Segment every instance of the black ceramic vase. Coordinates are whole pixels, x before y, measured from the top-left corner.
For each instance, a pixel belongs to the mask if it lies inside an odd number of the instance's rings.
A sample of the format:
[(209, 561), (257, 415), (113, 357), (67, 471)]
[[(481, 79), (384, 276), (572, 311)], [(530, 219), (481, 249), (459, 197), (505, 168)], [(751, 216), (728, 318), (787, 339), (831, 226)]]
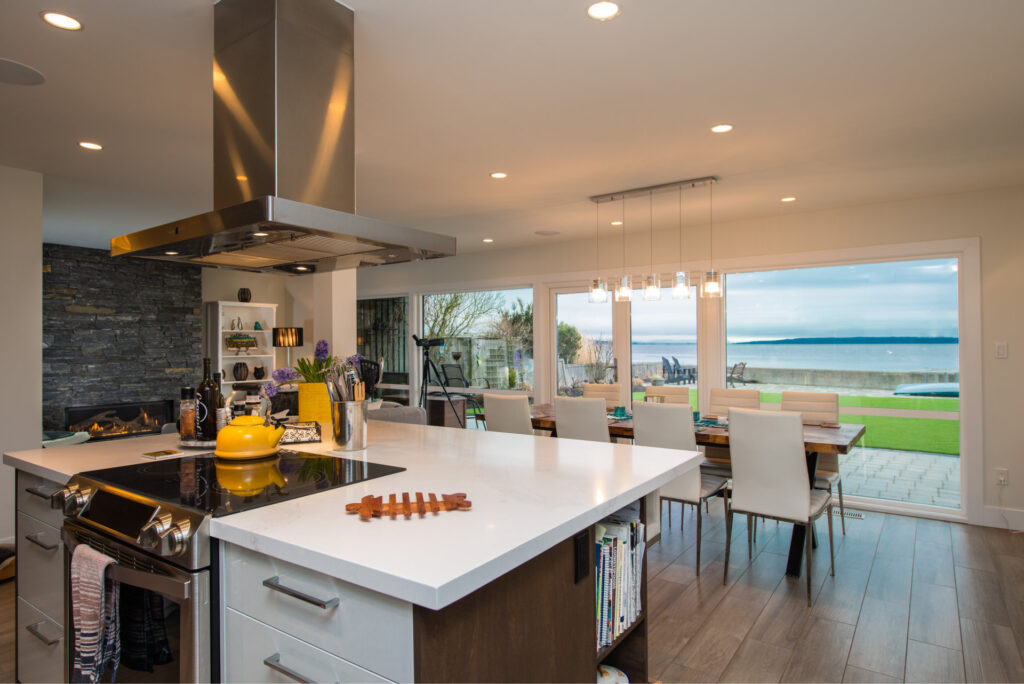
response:
[(236, 362), (233, 367), (233, 376), (236, 381), (243, 381), (247, 379), (249, 374), (249, 369), (246, 362)]
[(263, 365), (258, 365), (253, 368), (253, 377), (258, 380), (264, 379), (266, 373), (265, 369)]
[(249, 288), (240, 288), (237, 293), (237, 298), (239, 302), (246, 303), (250, 302), (252, 297), (251, 292)]

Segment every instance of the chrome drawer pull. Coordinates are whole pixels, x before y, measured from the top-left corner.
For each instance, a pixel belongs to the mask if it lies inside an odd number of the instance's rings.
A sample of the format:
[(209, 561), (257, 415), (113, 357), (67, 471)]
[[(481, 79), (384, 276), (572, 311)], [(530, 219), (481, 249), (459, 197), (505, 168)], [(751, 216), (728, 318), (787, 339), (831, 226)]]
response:
[(318, 598), (281, 584), (278, 575), (273, 577), (263, 580), (262, 584), (266, 587), (326, 610), (335, 606), (339, 603), (339, 599), (336, 597), (326, 600)]
[(57, 644), (60, 640), (60, 636), (52, 638), (46, 636), (38, 629), (40, 625), (46, 624), (46, 621), (41, 621), (27, 626), (26, 629), (45, 644), (45, 645), (50, 646)]
[(264, 659), (264, 664), (268, 667), (302, 684), (313, 684), (315, 680), (309, 679), (300, 674), (294, 670), (285, 666), (280, 663), (280, 654), (276, 653)]
[(23, 490), (29, 494), (48, 501), (51, 499), (51, 493), (43, 493), (39, 488), (33, 487), (28, 487)]
[(31, 534), (23, 537), (28, 541), (47, 551), (52, 551), (58, 548), (58, 543), (49, 544), (40, 540), (42, 532)]

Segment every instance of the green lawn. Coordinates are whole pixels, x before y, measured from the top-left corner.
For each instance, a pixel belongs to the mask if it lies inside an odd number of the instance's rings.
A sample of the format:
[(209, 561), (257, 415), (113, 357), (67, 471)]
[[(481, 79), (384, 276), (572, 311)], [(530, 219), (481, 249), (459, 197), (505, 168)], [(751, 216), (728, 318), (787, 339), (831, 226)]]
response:
[[(951, 420), (880, 416), (869, 416), (841, 413), (840, 422), (866, 425), (866, 433), (859, 445), (869, 447), (958, 455), (960, 442), (960, 424), (958, 420)], [(840, 406), (915, 410), (958, 411), (960, 399), (956, 398), (918, 397), (873, 397), (840, 395)], [(765, 403), (781, 403), (781, 393), (761, 393), (761, 400)], [(690, 388), (690, 403), (697, 409), (697, 389)], [(633, 401), (644, 401), (644, 392), (633, 392)]]

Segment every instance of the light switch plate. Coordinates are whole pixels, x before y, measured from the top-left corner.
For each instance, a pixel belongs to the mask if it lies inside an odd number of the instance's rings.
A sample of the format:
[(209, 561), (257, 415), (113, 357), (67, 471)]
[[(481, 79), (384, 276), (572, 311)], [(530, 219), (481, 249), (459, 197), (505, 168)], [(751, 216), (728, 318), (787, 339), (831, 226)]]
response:
[(1008, 358), (1008, 343), (1004, 341), (995, 343), (995, 355), (997, 359), (1004, 359)]

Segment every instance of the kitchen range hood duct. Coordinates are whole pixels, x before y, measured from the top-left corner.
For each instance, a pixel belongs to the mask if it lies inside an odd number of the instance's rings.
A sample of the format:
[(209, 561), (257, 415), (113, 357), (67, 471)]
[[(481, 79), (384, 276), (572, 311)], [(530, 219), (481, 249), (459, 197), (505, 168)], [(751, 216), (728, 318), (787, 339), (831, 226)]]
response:
[(214, 95), (214, 211), (111, 239), (111, 256), (125, 255), (255, 271), (270, 270), (305, 273), (449, 256), (455, 254), (455, 239), (355, 215), (353, 44), (353, 11), (332, 0), (221, 0), (215, 5), (213, 85)]

